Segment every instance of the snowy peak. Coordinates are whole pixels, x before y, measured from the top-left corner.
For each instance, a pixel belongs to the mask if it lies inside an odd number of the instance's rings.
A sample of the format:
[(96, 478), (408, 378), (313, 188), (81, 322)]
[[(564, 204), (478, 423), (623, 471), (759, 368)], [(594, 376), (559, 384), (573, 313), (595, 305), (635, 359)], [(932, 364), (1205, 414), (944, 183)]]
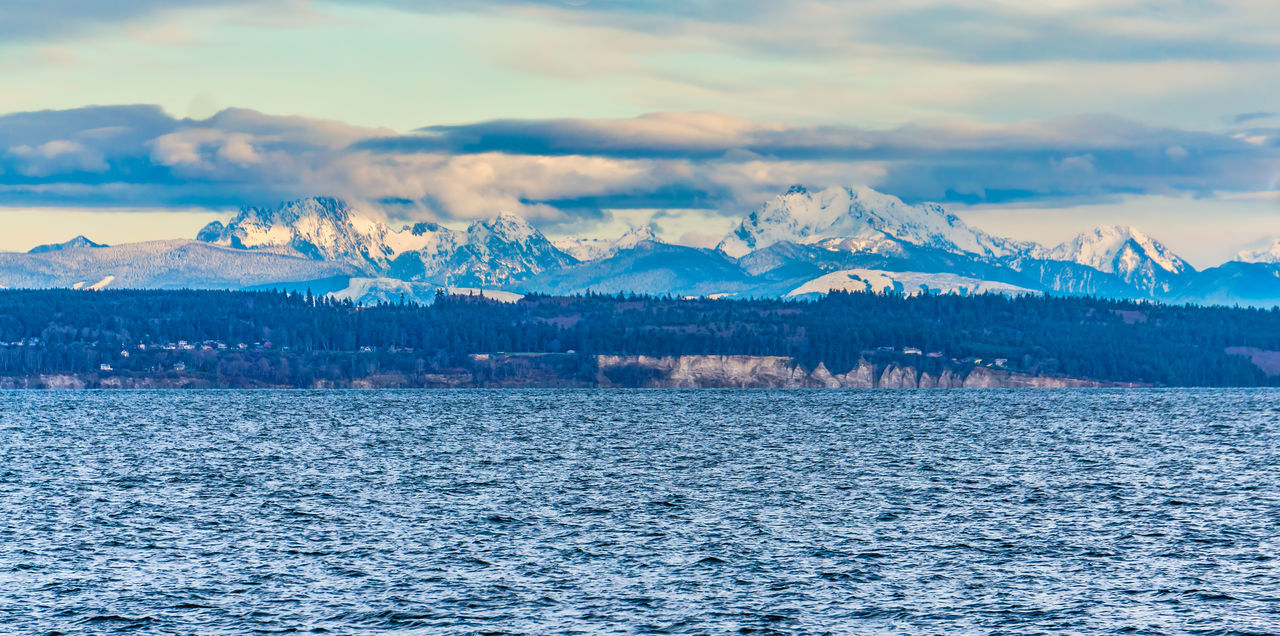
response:
[(1247, 247), (1238, 252), (1233, 260), (1242, 262), (1253, 263), (1280, 263), (1280, 237), (1272, 237), (1264, 240)]
[(323, 261), (349, 263), (364, 273), (380, 276), (389, 274), (413, 281), (464, 282), (471, 284), (497, 284), (577, 261), (554, 247), (538, 230), (521, 217), (504, 212), (489, 220), (473, 222), (463, 233), (426, 221), (395, 230), (339, 200), (324, 196), (287, 202), (274, 209), (245, 207), (229, 223), (211, 223), (198, 234), (199, 241), (240, 249), (273, 251)]
[(243, 208), (240, 213), (243, 220), (253, 219), (265, 225), (299, 226), (310, 223), (315, 224), (326, 222), (333, 225), (349, 225), (353, 216), (351, 207), (347, 202), (331, 197), (311, 197), (283, 203), (275, 209), (250, 207)]
[(646, 226), (631, 228), (615, 239), (572, 237), (555, 241), (554, 245), (562, 251), (580, 261), (589, 261), (602, 260), (613, 256), (622, 250), (631, 249), (646, 241), (659, 242), (652, 226)]
[(465, 242), (459, 245), (450, 265), (449, 279), (460, 284), (484, 286), (498, 284), (575, 263), (576, 259), (559, 250), (540, 232), (524, 219), (507, 213), (501, 213), (493, 219), (474, 222), (466, 231)]
[(501, 211), (495, 218), (487, 220), (474, 222), (468, 227), (467, 232), (470, 242), (487, 243), (491, 241), (496, 241), (510, 243), (523, 243), (540, 240), (546, 242), (545, 237), (523, 218)]
[[(718, 246), (719, 250), (732, 257), (738, 258), (752, 251), (783, 241), (823, 244), (831, 248), (857, 249), (868, 244), (884, 250), (885, 241), (906, 243), (940, 249), (945, 251), (994, 258), (1014, 255), (1033, 249), (1034, 245), (992, 236), (969, 226), (934, 203), (910, 205), (893, 196), (884, 194), (868, 187), (850, 188), (829, 188), (815, 193), (801, 186), (794, 186), (748, 215)], [(846, 241), (831, 241), (831, 239), (853, 239)]]
[(464, 234), (431, 222), (420, 222), (413, 225), (402, 226), (399, 231), (385, 230), (383, 237), (383, 242), (389, 255), (393, 259), (407, 253), (418, 253), (428, 260), (438, 261), (451, 255), (467, 238)]
[(214, 221), (197, 234), (197, 240), (243, 249), (277, 248), (290, 251), (315, 260), (352, 262), (366, 271), (381, 267), (393, 253), (387, 244), (388, 227), (356, 212), (346, 202), (328, 197), (314, 197), (287, 202), (275, 208), (244, 207), (227, 225)]
[(1101, 226), (1083, 233), (1047, 252), (1046, 257), (1052, 260), (1072, 262), (1088, 266), (1103, 272), (1117, 275), (1123, 281), (1148, 294), (1155, 294), (1171, 291), (1173, 284), (1173, 279), (1195, 271), (1190, 265), (1159, 242), (1130, 226)]
[(28, 251), (29, 254), (35, 254), (84, 248), (98, 248), (107, 247), (106, 245), (96, 243), (89, 239), (83, 235), (79, 235), (63, 243), (47, 244), (37, 246)]
[(1131, 226), (1101, 226), (1081, 234), (1049, 251), (1048, 255), (1051, 259), (1078, 263), (1089, 266), (1104, 272), (1122, 274), (1132, 271), (1144, 261), (1148, 261), (1160, 270), (1172, 274), (1180, 274), (1191, 268), (1187, 263), (1160, 243)]

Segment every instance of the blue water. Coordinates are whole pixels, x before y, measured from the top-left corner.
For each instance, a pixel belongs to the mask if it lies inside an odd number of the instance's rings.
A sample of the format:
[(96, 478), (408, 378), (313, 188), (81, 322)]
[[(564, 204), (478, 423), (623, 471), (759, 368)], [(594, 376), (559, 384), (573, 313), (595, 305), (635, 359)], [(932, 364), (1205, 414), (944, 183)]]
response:
[(1280, 633), (1280, 392), (1274, 391), (543, 391), (0, 393), (0, 632), (240, 634), (283, 631), (347, 633), (894, 633), (993, 632)]

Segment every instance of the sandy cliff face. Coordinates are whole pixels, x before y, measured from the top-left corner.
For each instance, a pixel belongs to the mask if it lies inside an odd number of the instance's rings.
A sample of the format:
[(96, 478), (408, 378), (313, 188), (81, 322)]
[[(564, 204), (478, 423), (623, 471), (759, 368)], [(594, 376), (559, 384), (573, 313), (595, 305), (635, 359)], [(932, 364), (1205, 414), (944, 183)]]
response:
[(601, 386), (614, 386), (609, 375), (620, 370), (643, 370), (650, 374), (645, 386), (667, 388), (1002, 388), (1053, 388), (1102, 386), (1096, 382), (1078, 379), (1034, 376), (981, 367), (965, 371), (944, 370), (937, 376), (920, 372), (912, 365), (874, 364), (865, 360), (845, 374), (832, 374), (822, 363), (812, 370), (806, 370), (790, 358), (777, 356), (704, 355), (666, 356), (662, 357), (602, 355), (597, 357), (599, 372), (597, 380)]

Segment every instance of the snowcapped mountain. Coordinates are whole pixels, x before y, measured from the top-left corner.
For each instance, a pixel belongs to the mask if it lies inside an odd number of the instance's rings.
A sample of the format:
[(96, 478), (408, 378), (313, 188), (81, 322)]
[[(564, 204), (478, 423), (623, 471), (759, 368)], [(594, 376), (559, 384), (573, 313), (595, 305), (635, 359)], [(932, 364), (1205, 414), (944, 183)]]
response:
[(321, 261), (268, 251), (238, 249), (191, 240), (170, 240), (132, 243), (108, 247), (72, 247), (35, 253), (0, 253), (0, 287), (21, 288), (167, 288), (236, 289), (282, 281), (311, 280), (356, 273), (351, 265), (340, 262)]
[(1175, 287), (1174, 279), (1194, 270), (1190, 265), (1160, 243), (1131, 226), (1101, 226), (1081, 234), (1043, 254), (1049, 260), (1072, 262), (1088, 266), (1102, 272), (1114, 274), (1136, 288), (1151, 294), (1169, 292)]
[(29, 250), (27, 254), (36, 254), (80, 248), (96, 248), (107, 247), (106, 245), (95, 243), (83, 235), (79, 235), (67, 241), (60, 243), (39, 245)]
[(1040, 293), (1036, 290), (1006, 283), (944, 273), (852, 269), (833, 272), (811, 280), (787, 293), (788, 297), (828, 293), (832, 291), (891, 292), (909, 296), (924, 294), (958, 294), (965, 295), (989, 292), (1015, 296)]
[(396, 230), (357, 211), (344, 201), (325, 196), (290, 201), (274, 209), (245, 207), (229, 223), (213, 222), (200, 231), (197, 240), (242, 250), (263, 250), (321, 261), (347, 263), (363, 273), (378, 277), (386, 274), (399, 279), (423, 282), (493, 285), (571, 263), (576, 261), (557, 249), (524, 219), (503, 213), (491, 220), (474, 222), (464, 233), (433, 223), (419, 223)]
[(375, 271), (383, 267), (394, 254), (388, 244), (390, 229), (364, 215), (358, 214), (344, 201), (328, 197), (314, 197), (287, 202), (273, 209), (245, 206), (229, 223), (213, 222), (198, 232), (197, 240), (240, 249), (275, 249), (317, 260), (349, 262), (365, 271)]
[(403, 228), (400, 232), (388, 233), (386, 245), (395, 256), (387, 265), (386, 272), (390, 276), (406, 280), (422, 280), (441, 276), (447, 271), (449, 262), (466, 239), (464, 234), (434, 223), (422, 222)]
[(631, 228), (620, 236), (612, 239), (572, 237), (558, 240), (552, 243), (563, 252), (583, 262), (600, 260), (611, 257), (621, 250), (634, 248), (638, 244), (644, 241), (658, 241), (652, 226), (643, 226), (639, 228)]
[(743, 271), (734, 260), (717, 251), (649, 241), (642, 241), (632, 248), (618, 250), (616, 254), (602, 260), (585, 262), (550, 271), (522, 282), (516, 290), (563, 295), (591, 292), (604, 293), (646, 293), (658, 295), (669, 294), (681, 296), (718, 295), (747, 291), (759, 284), (756, 278)]
[(559, 250), (541, 233), (521, 217), (503, 213), (488, 221), (477, 221), (467, 228), (465, 242), (459, 246), (450, 264), (449, 277), (450, 284), (480, 286), (498, 285), (575, 263), (576, 259)]
[(446, 287), (425, 283), (416, 283), (390, 278), (374, 278), (352, 277), (344, 288), (329, 292), (329, 296), (338, 300), (348, 300), (356, 304), (372, 305), (380, 303), (394, 304), (403, 301), (426, 305), (433, 303), (437, 292), (441, 290), (450, 294), (480, 294), (492, 300), (503, 302), (516, 302), (523, 296), (509, 292), (470, 288)]
[(765, 203), (761, 208), (750, 213), (716, 248), (735, 259), (782, 241), (806, 244), (815, 243), (832, 250), (882, 252), (891, 252), (903, 243), (992, 258), (1012, 256), (1034, 248), (1034, 244), (996, 237), (971, 227), (936, 204), (907, 205), (898, 198), (867, 188), (830, 188), (813, 193), (802, 186), (794, 186), (787, 192)]
[(27, 253), (0, 253), (0, 287), (300, 289), (366, 302), (397, 300), (401, 295), (424, 303), (441, 287), (515, 293), (575, 294), (589, 291), (747, 297), (807, 296), (838, 289), (878, 291), (887, 287), (903, 293), (1056, 293), (1166, 301), (1270, 306), (1280, 301), (1280, 238), (1241, 252), (1237, 260), (1200, 273), (1156, 240), (1131, 227), (1102, 226), (1052, 248), (994, 236), (967, 225), (935, 204), (911, 205), (868, 188), (830, 188), (816, 193), (796, 186), (747, 215), (715, 250), (660, 243), (651, 227), (635, 228), (614, 239), (566, 238), (553, 243), (523, 218), (503, 213), (460, 230), (426, 222), (394, 228), (340, 200), (321, 197), (297, 200), (272, 208), (244, 208), (227, 223), (213, 223), (201, 230), (196, 241), (160, 241), (104, 247), (81, 236), (65, 243), (40, 246)]
[(1234, 260), (1249, 263), (1280, 263), (1280, 237), (1272, 237), (1256, 243), (1237, 252)]

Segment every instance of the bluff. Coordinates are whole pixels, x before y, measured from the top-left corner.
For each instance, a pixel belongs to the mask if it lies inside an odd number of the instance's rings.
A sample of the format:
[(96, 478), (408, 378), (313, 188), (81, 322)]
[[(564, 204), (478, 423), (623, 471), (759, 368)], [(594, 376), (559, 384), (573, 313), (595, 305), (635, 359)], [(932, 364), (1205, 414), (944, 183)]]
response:
[(598, 371), (596, 382), (602, 387), (635, 385), (654, 388), (950, 388), (1065, 388), (1106, 386), (1100, 382), (1077, 378), (1040, 376), (984, 367), (945, 369), (936, 374), (920, 370), (916, 366), (896, 363), (878, 364), (863, 359), (847, 373), (832, 374), (822, 362), (812, 369), (806, 369), (794, 359), (782, 356), (716, 355), (646, 356), (600, 355), (595, 358)]

